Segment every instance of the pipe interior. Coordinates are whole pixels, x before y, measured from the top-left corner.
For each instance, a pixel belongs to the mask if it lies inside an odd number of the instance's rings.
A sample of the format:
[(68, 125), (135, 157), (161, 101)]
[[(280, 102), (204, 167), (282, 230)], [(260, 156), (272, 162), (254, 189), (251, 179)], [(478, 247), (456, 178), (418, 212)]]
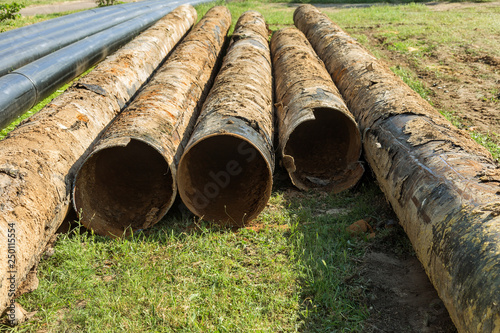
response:
[(242, 226), (246, 222), (256, 217), (265, 206), (270, 196), (272, 184), (272, 173), (266, 160), (258, 150), (244, 139), (230, 135), (216, 135), (204, 139), (198, 142), (186, 151), (179, 166), (178, 181), (179, 191), (184, 202), (193, 212), (207, 220), (225, 223), (235, 226)]
[(87, 160), (79, 172), (75, 188), (75, 203), (77, 210), (82, 212), (83, 216), (82, 223), (87, 227), (91, 227), (99, 233), (124, 231), (128, 226), (135, 230), (144, 228), (144, 224), (156, 223), (168, 210), (173, 194), (173, 178), (167, 162), (155, 149), (145, 143), (132, 139), (126, 147), (113, 147), (98, 151)]
[(350, 118), (341, 112), (333, 109), (325, 108), (319, 108), (314, 110), (315, 119), (304, 122), (295, 128), (285, 146), (285, 155), (291, 155), (294, 159), (296, 170), (294, 176), (299, 178), (303, 182), (312, 187), (326, 185), (331, 182), (344, 175), (346, 168), (352, 163), (356, 163), (359, 157), (361, 141), (358, 129), (356, 123)]

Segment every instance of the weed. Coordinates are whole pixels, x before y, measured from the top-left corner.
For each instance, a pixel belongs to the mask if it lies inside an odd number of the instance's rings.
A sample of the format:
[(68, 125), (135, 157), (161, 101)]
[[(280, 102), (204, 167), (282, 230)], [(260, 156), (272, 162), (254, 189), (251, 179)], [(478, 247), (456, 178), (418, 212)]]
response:
[(438, 111), (450, 122), (456, 127), (460, 129), (462, 129), (466, 126), (462, 123), (464, 122), (457, 116), (456, 115), (454, 111), (446, 110), (447, 109), (442, 109)]
[[(472, 138), (473, 139), (478, 143), (483, 146), (487, 148), (488, 150), (492, 155), (495, 160), (500, 161), (500, 146), (495, 142), (500, 141), (500, 136), (497, 134), (488, 133), (486, 134), (475, 131), (472, 131), (470, 134)], [(493, 135), (496, 136), (496, 141), (492, 138)]]
[(114, 5), (118, 3), (118, 0), (95, 0), (96, 3), (98, 7), (101, 7), (110, 6)]
[(19, 17), (21, 16), (19, 12), (23, 7), (24, 9), (25, 5), (14, 2), (10, 4), (0, 4), (0, 22), (2, 22), (8, 20), (14, 20)]
[(391, 70), (397, 75), (411, 88), (416, 92), (423, 98), (429, 101), (429, 96), (431, 92), (430, 89), (426, 88), (422, 82), (418, 78), (415, 74), (402, 66), (398, 65), (398, 66), (391, 67)]

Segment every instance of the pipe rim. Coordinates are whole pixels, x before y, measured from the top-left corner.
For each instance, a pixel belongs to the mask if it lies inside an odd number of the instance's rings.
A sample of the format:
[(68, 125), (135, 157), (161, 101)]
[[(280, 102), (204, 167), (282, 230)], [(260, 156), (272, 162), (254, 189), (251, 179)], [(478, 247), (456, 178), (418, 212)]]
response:
[[(72, 195), (72, 203), (82, 225), (89, 229), (91, 229), (97, 234), (105, 236), (115, 237), (127, 236), (133, 232), (147, 228), (153, 225), (159, 221), (165, 216), (172, 206), (177, 195), (176, 170), (174, 163), (161, 153), (161, 149), (156, 145), (141, 138), (129, 136), (130, 137), (121, 137), (119, 142), (112, 145), (107, 145), (105, 140), (102, 144), (94, 149), (90, 155), (83, 161), (75, 175), (73, 184)], [(78, 209), (80, 200), (79, 190), (81, 187), (82, 172), (86, 172), (85, 167), (87, 163), (93, 159), (97, 158), (99, 154), (107, 150), (119, 148), (125, 148), (133, 142), (135, 142), (148, 147), (161, 158), (161, 162), (167, 166), (167, 171), (164, 175), (170, 175), (167, 181), (170, 185), (171, 192), (168, 195), (168, 199), (160, 205), (154, 221), (151, 221), (149, 225), (140, 227), (130, 225), (124, 228), (124, 224), (118, 226), (108, 223), (92, 225), (92, 219), (88, 224), (86, 219), (81, 216)], [(111, 227), (110, 229), (106, 229), (102, 226)]]
[[(205, 218), (210, 221), (225, 225), (242, 227), (259, 215), (265, 207), (272, 192), (273, 172), (272, 167), (265, 153), (255, 144), (243, 136), (238, 134), (229, 132), (223, 133), (219, 132), (210, 134), (190, 143), (183, 153), (178, 165), (177, 184), (179, 194), (183, 202), (188, 208), (192, 212), (201, 218)], [(226, 220), (215, 219), (211, 218), (195, 207), (192, 203), (192, 201), (186, 192), (185, 175), (186, 175), (188, 167), (186, 162), (193, 150), (194, 149), (205, 141), (215, 138), (223, 138), (228, 137), (240, 140), (240, 144), (245, 143), (251, 146), (251, 148), (258, 152), (259, 156), (264, 163), (265, 167), (267, 181), (262, 192), (256, 208), (252, 210), (250, 214), (244, 215), (244, 220), (240, 221), (230, 218), (234, 221), (230, 222)]]

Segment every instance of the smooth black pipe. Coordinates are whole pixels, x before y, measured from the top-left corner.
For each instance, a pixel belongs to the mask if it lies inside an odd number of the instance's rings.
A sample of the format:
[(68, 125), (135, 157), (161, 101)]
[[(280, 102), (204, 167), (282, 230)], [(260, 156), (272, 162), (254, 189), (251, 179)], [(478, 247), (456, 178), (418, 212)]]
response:
[[(130, 3), (112, 6), (95, 8), (71, 14), (40, 22), (0, 33), (0, 48), (2, 48), (9, 43), (28, 38), (34, 38), (37, 36), (42, 36), (45, 30), (50, 28), (59, 27), (69, 23), (73, 23), (80, 20), (85, 20), (96, 15), (102, 15), (136, 6), (138, 4), (134, 2), (135, 3)], [(157, 1), (164, 1), (162, 0), (147, 0), (140, 3), (149, 3)]]
[(158, 10), (163, 7), (176, 5), (177, 1), (172, 3), (168, 3), (164, 0), (157, 0), (139, 3), (134, 6), (122, 7), (116, 10), (97, 14), (72, 21), (65, 24), (47, 28), (31, 35), (9, 42), (0, 43), (0, 77), (12, 71), (40, 58), (57, 50), (101, 31), (108, 29), (121, 23), (150, 12)]
[[(59, 87), (73, 79), (129, 41), (135, 36), (153, 24), (173, 9), (174, 7), (167, 6), (125, 22), (72, 44), (35, 61), (0, 78), (0, 128), (4, 128), (16, 118), (32, 107), (38, 102), (48, 96)], [(196, 4), (204, 2), (204, 0), (184, 0), (176, 3), (175, 7), (182, 4)]]

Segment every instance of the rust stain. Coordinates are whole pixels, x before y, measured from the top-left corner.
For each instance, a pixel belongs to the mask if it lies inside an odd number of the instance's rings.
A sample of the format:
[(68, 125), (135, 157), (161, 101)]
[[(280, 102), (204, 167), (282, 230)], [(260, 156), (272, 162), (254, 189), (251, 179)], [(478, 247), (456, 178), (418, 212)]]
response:
[(89, 120), (89, 118), (87, 116), (80, 113), (77, 116), (77, 120), (83, 122), (88, 122)]
[[(77, 211), (82, 211), (82, 224), (93, 229), (98, 234), (112, 236), (120, 236), (127, 232), (148, 228), (156, 223), (167, 213), (176, 196), (176, 162), (192, 132), (199, 110), (198, 105), (202, 103), (205, 95), (204, 87), (208, 86), (211, 79), (231, 22), (231, 15), (227, 8), (218, 6), (211, 8), (200, 21), (176, 48), (150, 81), (139, 93), (131, 104), (121, 113), (104, 133), (96, 144), (90, 156), (85, 160), (76, 177), (74, 189), (74, 204)], [(133, 61), (132, 55), (125, 54), (120, 61)], [(209, 42), (199, 44), (200, 40)]]

